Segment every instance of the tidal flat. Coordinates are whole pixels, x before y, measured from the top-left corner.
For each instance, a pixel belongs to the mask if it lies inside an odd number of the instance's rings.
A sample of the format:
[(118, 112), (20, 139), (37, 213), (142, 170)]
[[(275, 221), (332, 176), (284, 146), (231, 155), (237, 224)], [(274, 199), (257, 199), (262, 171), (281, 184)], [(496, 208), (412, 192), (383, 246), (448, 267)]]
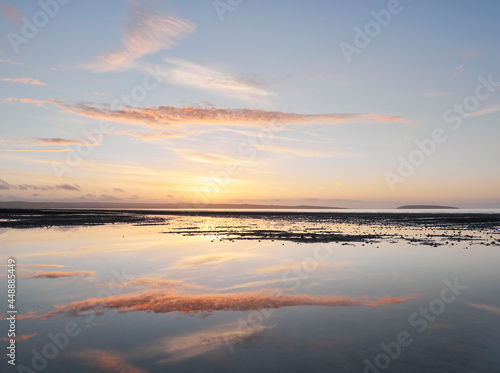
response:
[[(491, 212), (411, 212), (203, 211), (57, 210), (4, 210), (0, 212), (0, 244), (3, 261), (2, 284), (7, 276), (7, 258), (16, 261), (16, 364), (21, 371), (76, 372), (191, 372), (196, 371), (291, 372), (498, 372), (500, 368), (500, 308), (499, 285), (500, 213)], [(2, 285), (1, 296), (7, 310), (7, 287)], [(0, 322), (3, 330), (9, 329), (5, 311)], [(5, 331), (3, 344), (11, 343)]]

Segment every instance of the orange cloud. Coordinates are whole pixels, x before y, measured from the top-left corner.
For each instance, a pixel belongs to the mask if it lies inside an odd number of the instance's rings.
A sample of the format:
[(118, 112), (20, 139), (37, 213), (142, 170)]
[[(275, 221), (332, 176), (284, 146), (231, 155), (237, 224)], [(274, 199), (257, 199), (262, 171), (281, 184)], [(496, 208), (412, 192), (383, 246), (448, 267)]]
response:
[(26, 340), (31, 338), (37, 335), (38, 335), (38, 333), (34, 333), (32, 334), (24, 335), (20, 335), (13, 338), (8, 337), (0, 338), (0, 341), (8, 341), (11, 339), (15, 339), (17, 342)]
[[(24, 315), (20, 314), (16, 314), (16, 320), (29, 319), (33, 318), (37, 318), (38, 317), (34, 311), (30, 311), (30, 312)], [(2, 316), (0, 316), (0, 320), (7, 320), (7, 318)]]
[(116, 351), (91, 349), (89, 348), (72, 354), (73, 357), (84, 360), (86, 364), (92, 367), (109, 372), (130, 373), (148, 373), (147, 371), (137, 368), (128, 362), (123, 355)]
[(94, 298), (65, 305), (54, 306), (55, 310), (40, 316), (41, 320), (64, 315), (78, 316), (87, 311), (112, 309), (119, 313), (136, 312), (141, 311), (159, 313), (168, 313), (175, 312), (191, 314), (204, 312), (225, 311), (247, 311), (265, 309), (278, 309), (283, 307), (302, 306), (322, 306), (337, 307), (360, 306), (377, 306), (401, 303), (411, 298), (409, 297), (391, 297), (387, 296), (382, 298), (354, 298), (342, 296), (296, 295), (273, 295), (265, 291), (249, 293), (217, 294), (181, 295), (177, 293), (158, 290), (151, 290), (133, 294), (121, 294), (103, 298)]
[(141, 57), (147, 55), (175, 46), (179, 40), (188, 36), (194, 32), (195, 28), (194, 24), (179, 17), (161, 15), (150, 11), (139, 4), (132, 11), (127, 24), (122, 30), (122, 41), (123, 47), (116, 51), (96, 58), (91, 62), (82, 64), (78, 66), (95, 72), (118, 71), (122, 71), (132, 66), (135, 61)]
[(8, 97), (10, 98), (2, 99), (2, 102), (12, 103), (17, 102), (33, 104), (39, 107), (45, 106), (44, 105), (48, 102), (45, 100), (39, 100), (27, 98), (18, 98)]
[(22, 65), (22, 63), (14, 61), (8, 59), (4, 59), (0, 58), (0, 62), (2, 62), (18, 65)]
[(11, 82), (17, 82), (25, 84), (47, 86), (47, 84), (42, 82), (37, 79), (27, 78), (28, 77), (24, 77), (22, 78), (4, 78), (0, 79), (0, 81)]
[(16, 22), (20, 22), (22, 21), (23, 13), (18, 9), (14, 6), (8, 3), (4, 2), (0, 2), (0, 6), (3, 10), (4, 13), (6, 17), (7, 18)]
[(259, 126), (264, 127), (273, 123), (287, 125), (337, 124), (358, 122), (365, 123), (371, 123), (375, 122), (384, 123), (403, 122), (408, 124), (408, 121), (398, 116), (391, 116), (371, 113), (365, 114), (340, 113), (322, 114), (299, 114), (250, 109), (232, 109), (189, 107), (179, 107), (165, 106), (146, 108), (131, 107), (127, 106), (120, 109), (113, 109), (108, 105), (93, 105), (86, 103), (69, 104), (52, 98), (49, 102), (62, 108), (67, 113), (98, 120), (106, 120), (126, 124), (175, 127), (181, 125), (193, 124), (206, 125), (249, 126)]
[(96, 274), (96, 272), (92, 271), (73, 271), (69, 272), (38, 272), (26, 273), (26, 277), (29, 278), (46, 278), (50, 279), (61, 278), (69, 277), (82, 276), (92, 276)]

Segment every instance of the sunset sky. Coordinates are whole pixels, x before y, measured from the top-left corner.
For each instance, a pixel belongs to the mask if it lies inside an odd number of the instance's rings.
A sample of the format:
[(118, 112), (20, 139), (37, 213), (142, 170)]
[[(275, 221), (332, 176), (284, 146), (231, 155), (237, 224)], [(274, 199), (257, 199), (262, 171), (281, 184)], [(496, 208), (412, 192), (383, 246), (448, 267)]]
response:
[(451, 204), (461, 207), (500, 208), (500, 126), (500, 30), (498, 1), (297, 1), (230, 0), (212, 1), (67, 1), (0, 1), (0, 201), (52, 201), (253, 203), (290, 205), (305, 204), (359, 208), (387, 208), (416, 203)]

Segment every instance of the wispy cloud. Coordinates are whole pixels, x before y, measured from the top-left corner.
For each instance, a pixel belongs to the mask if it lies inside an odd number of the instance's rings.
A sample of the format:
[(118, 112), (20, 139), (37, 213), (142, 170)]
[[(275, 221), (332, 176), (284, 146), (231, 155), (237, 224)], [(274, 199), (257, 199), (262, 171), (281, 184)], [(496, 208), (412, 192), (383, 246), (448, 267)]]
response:
[(31, 334), (19, 335), (15, 337), (6, 337), (0, 338), (0, 341), (8, 341), (11, 339), (15, 339), (17, 342), (27, 340), (37, 335), (38, 335), (38, 333), (35, 333)]
[(0, 79), (0, 81), (9, 82), (16, 82), (26, 84), (34, 85), (38, 85), (47, 86), (47, 84), (42, 82), (37, 79), (34, 79), (26, 77), (21, 77), (23, 78), (4, 78)]
[(237, 160), (227, 156), (218, 153), (202, 152), (194, 150), (182, 149), (169, 149), (174, 151), (178, 155), (183, 158), (192, 161), (213, 164), (226, 164), (236, 162)]
[[(255, 269), (252, 273), (263, 274), (275, 274), (282, 273), (287, 271), (291, 271), (297, 268), (301, 268), (302, 262), (297, 262), (289, 261), (289, 262), (268, 267), (264, 267)], [(322, 262), (318, 264), (318, 269), (326, 269), (331, 270), (348, 267), (349, 263), (341, 262)]]
[(168, 364), (175, 363), (203, 355), (220, 348), (238, 342), (266, 329), (270, 327), (262, 325), (241, 327), (240, 323), (236, 322), (235, 323), (223, 324), (209, 329), (174, 337), (169, 337), (156, 340), (148, 346), (138, 348), (131, 352), (132, 357), (143, 358), (164, 357), (156, 362), (158, 364)]
[(495, 112), (500, 111), (500, 104), (494, 104), (483, 109), (475, 111), (469, 114), (471, 116), (477, 116), (486, 115)]
[(155, 53), (159, 51), (173, 47), (179, 40), (188, 36), (194, 32), (195, 28), (194, 24), (177, 16), (169, 15), (162, 15), (146, 9), (142, 2), (136, 2), (135, 8), (131, 10), (127, 23), (122, 29), (122, 47), (116, 51), (102, 56), (97, 57), (92, 61), (77, 66), (95, 72), (118, 71), (123, 71), (133, 66), (134, 62), (143, 56)]
[(275, 123), (287, 125), (307, 125), (322, 124), (320, 125), (351, 123), (410, 123), (399, 116), (394, 116), (372, 113), (363, 114), (343, 113), (317, 114), (302, 114), (286, 113), (279, 111), (271, 111), (251, 109), (234, 109), (164, 106), (147, 108), (125, 107), (121, 109), (113, 109), (108, 105), (95, 105), (84, 103), (69, 104), (58, 100), (48, 100), (52, 104), (58, 106), (67, 113), (99, 120), (107, 120), (127, 124), (174, 127), (184, 125), (218, 125), (252, 127), (263, 127)]
[(43, 278), (50, 279), (63, 278), (81, 276), (87, 277), (88, 276), (93, 276), (97, 273), (93, 271), (70, 271), (62, 272), (64, 271), (56, 272), (57, 271), (49, 272), (43, 272), (39, 271), (37, 272), (28, 272), (24, 274), (23, 275), (28, 278)]
[(326, 148), (323, 150), (315, 148), (305, 148), (289, 147), (278, 145), (258, 144), (254, 146), (259, 150), (281, 154), (291, 157), (301, 156), (302, 157), (337, 157), (348, 156), (351, 154), (341, 151), (336, 151), (332, 149)]
[(66, 184), (59, 184), (51, 186), (49, 185), (40, 185), (24, 184), (12, 185), (1, 179), (0, 180), (0, 189), (9, 190), (7, 189), (28, 190), (37, 190), (46, 191), (50, 190), (53, 191), (58, 190), (79, 191), (81, 190), (80, 186), (75, 184), (74, 185)]
[(114, 285), (115, 287), (138, 288), (147, 288), (170, 289), (174, 289), (178, 290), (183, 289), (204, 289), (207, 287), (198, 284), (186, 282), (178, 280), (165, 279), (150, 277), (139, 277), (131, 280)]
[(495, 306), (483, 304), (475, 304), (469, 303), (471, 306), (485, 311), (493, 313), (500, 316), (500, 308)]
[(215, 253), (213, 254), (209, 254), (193, 256), (181, 259), (172, 266), (171, 269), (190, 268), (196, 267), (204, 265), (216, 265), (225, 263), (229, 262), (245, 260), (254, 256), (255, 255), (250, 254), (240, 253)]
[(465, 71), (465, 67), (463, 65), (459, 65), (455, 70), (451, 72), (447, 72), (447, 75), (453, 78), (458, 76), (460, 74)]
[(0, 99), (0, 102), (5, 103), (24, 103), (33, 104), (39, 107), (43, 107), (47, 102), (46, 100), (41, 100), (26, 98), (16, 98), (10, 97), (8, 98)]
[[(175, 84), (189, 86), (194, 88), (208, 91), (250, 103), (254, 103), (262, 102), (262, 99), (274, 95), (273, 93), (258, 87), (259, 84), (247, 78), (242, 78), (208, 67), (185, 60), (173, 58), (165, 58), (162, 60), (168, 64), (158, 69), (158, 75), (165, 80)], [(140, 69), (146, 71), (146, 69), (156, 67), (149, 64), (139, 64)]]
[(22, 63), (20, 62), (13, 61), (8, 59), (4, 59), (0, 58), (0, 63), (6, 63), (18, 65), (22, 65)]
[(127, 361), (125, 356), (117, 351), (111, 350), (101, 350), (88, 348), (71, 354), (72, 357), (83, 360), (87, 365), (100, 370), (109, 372), (126, 373), (148, 373), (148, 371), (136, 367)]
[(21, 11), (11, 4), (4, 2), (0, 2), (0, 7), (1, 7), (6, 18), (19, 23), (22, 21), (23, 14)]

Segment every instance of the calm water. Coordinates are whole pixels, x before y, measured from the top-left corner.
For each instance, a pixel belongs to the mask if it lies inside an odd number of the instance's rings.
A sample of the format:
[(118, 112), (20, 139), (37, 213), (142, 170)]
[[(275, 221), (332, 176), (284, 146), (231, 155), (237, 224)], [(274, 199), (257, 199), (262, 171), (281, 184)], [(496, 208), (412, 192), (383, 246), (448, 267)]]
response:
[[(16, 363), (20, 371), (76, 372), (269, 372), (500, 372), (500, 288), (498, 230), (462, 231), (463, 239), (445, 245), (446, 238), (439, 238), (440, 230), (378, 226), (394, 237), (368, 241), (336, 243), (302, 243), (266, 240), (240, 240), (214, 232), (223, 229), (259, 228), (270, 224), (257, 219), (242, 219), (174, 216), (164, 225), (113, 225), (69, 228), (9, 229), (0, 230), (2, 265), (12, 256), (17, 262), (17, 308), (23, 316), (16, 323), (18, 337)], [(433, 234), (440, 246), (424, 245), (397, 238), (406, 235), (422, 237)], [(375, 227), (337, 224), (338, 232), (370, 232)], [(0, 360), (1, 371), (16, 372), (5, 353)], [(2, 280), (2, 309), (7, 310), (6, 276)], [(285, 229), (300, 223), (289, 221), (272, 223)], [(4, 346), (9, 322), (0, 321)], [(323, 222), (307, 226), (308, 230), (323, 229)], [(446, 234), (459, 234), (450, 227)]]

